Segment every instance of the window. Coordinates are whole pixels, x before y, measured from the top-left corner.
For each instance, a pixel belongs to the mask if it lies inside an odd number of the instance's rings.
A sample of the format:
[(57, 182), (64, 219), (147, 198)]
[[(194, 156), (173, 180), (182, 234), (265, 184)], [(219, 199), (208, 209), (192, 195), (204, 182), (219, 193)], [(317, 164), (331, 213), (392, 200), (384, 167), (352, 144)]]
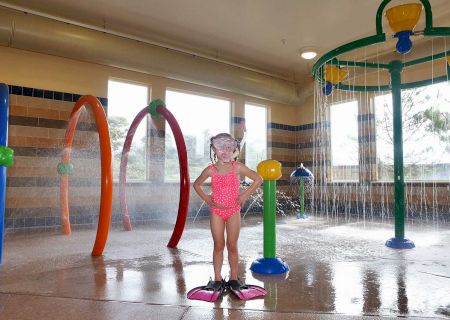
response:
[[(168, 109), (174, 116), (179, 124), (186, 143), (188, 155), (189, 173), (191, 180), (194, 180), (210, 162), (210, 148), (209, 139), (216, 134), (223, 132), (230, 133), (230, 101), (223, 99), (203, 96), (171, 90), (166, 90), (166, 104)], [(165, 153), (165, 181), (179, 181), (179, 162), (173, 133), (168, 124), (166, 126)]]
[[(136, 115), (148, 104), (148, 88), (147, 86), (112, 80), (108, 80), (108, 117), (113, 155), (113, 176), (118, 180), (119, 174), (122, 148), (129, 128)], [(146, 141), (147, 121), (143, 120), (137, 129), (135, 133), (128, 157), (127, 174), (127, 180), (146, 180)]]
[[(414, 181), (421, 180), (437, 181), (450, 179), (450, 85), (447, 81), (429, 86), (402, 91), (403, 155), (405, 180)], [(375, 97), (375, 110), (376, 114), (378, 175), (380, 180), (393, 181), (393, 141), (392, 98), (391, 93)]]
[(332, 105), (330, 110), (331, 128), (331, 151), (332, 173), (332, 179), (335, 180), (355, 181), (359, 180), (359, 168), (358, 125), (357, 119), (358, 111), (358, 101), (351, 101), (344, 103), (336, 104)]
[(385, 94), (375, 97), (374, 101), (375, 107), (376, 131), (377, 168), (378, 180), (385, 181), (393, 181), (393, 152), (392, 129), (393, 125), (392, 112), (392, 94)]
[(267, 159), (267, 125), (266, 108), (259, 106), (249, 104), (245, 104), (245, 121), (247, 132), (247, 136), (245, 144), (245, 162), (248, 167), (256, 171), (257, 164), (262, 161)]

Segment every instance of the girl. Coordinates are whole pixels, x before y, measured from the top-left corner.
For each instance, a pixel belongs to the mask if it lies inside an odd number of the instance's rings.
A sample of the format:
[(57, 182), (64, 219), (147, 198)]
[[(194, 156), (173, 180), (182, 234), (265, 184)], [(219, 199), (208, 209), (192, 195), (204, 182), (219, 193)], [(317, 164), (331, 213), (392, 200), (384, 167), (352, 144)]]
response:
[[(240, 212), (241, 206), (248, 198), (262, 183), (262, 179), (258, 173), (250, 169), (244, 164), (234, 161), (239, 153), (239, 146), (237, 141), (228, 133), (220, 133), (210, 139), (210, 148), (214, 153), (214, 163), (205, 168), (198, 178), (194, 181), (194, 189), (203, 200), (209, 205), (211, 210), (210, 219), (210, 226), (214, 244), (213, 256), (214, 276), (214, 286), (220, 286), (222, 282), (221, 270), (223, 262), (223, 253), (225, 245), (225, 240), (224, 233), (226, 230), (226, 243), (230, 268), (230, 282), (234, 282), (238, 280), (238, 240), (240, 229), (240, 223), (241, 219)], [(240, 186), (239, 175), (246, 176), (254, 182), (245, 190), (240, 192)], [(206, 194), (201, 188), (202, 184), (211, 176), (211, 187), (212, 191), (211, 195)]]

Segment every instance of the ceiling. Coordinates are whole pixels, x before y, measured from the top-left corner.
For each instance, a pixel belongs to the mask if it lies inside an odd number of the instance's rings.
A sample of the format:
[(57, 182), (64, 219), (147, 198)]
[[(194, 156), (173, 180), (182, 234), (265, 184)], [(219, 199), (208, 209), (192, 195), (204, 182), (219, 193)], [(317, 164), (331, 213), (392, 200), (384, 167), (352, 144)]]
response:
[[(309, 82), (313, 61), (302, 60), (299, 52), (306, 47), (315, 47), (319, 52), (319, 56), (347, 42), (375, 34), (375, 20), (376, 12), (381, 0), (245, 0), (167, 0), (163, 1), (149, 0), (13, 0), (0, 1), (0, 5), (46, 16), (134, 38), (227, 62), (302, 84)], [(450, 9), (449, 0), (430, 0), (433, 12), (434, 26), (450, 26)], [(390, 5), (414, 2), (418, 0), (403, 1), (393, 0)], [(392, 34), (385, 21), (382, 28), (388, 35)]]

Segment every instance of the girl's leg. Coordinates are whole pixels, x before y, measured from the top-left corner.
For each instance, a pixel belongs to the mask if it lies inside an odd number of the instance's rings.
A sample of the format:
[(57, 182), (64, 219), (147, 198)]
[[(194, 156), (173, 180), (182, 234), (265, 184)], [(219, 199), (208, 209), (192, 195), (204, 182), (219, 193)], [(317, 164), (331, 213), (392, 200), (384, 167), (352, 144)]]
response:
[(221, 271), (222, 266), (223, 262), (223, 253), (225, 245), (224, 233), (225, 227), (225, 221), (220, 217), (214, 213), (210, 213), (210, 226), (213, 239), (214, 243), (213, 260), (214, 272), (215, 281), (219, 281), (222, 280)]
[(237, 212), (231, 217), (227, 220), (226, 224), (227, 242), (226, 242), (228, 254), (228, 258), (230, 266), (230, 280), (237, 280), (238, 276), (238, 262), (239, 258), (238, 249), (238, 241), (240, 230), (240, 225), (241, 219), (240, 212)]

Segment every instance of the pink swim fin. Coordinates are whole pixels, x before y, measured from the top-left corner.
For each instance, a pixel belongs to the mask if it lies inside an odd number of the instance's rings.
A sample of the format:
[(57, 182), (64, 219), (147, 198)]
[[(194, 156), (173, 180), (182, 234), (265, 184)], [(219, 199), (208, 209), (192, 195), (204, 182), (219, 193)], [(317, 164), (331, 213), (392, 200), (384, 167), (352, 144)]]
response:
[(200, 300), (210, 302), (215, 302), (223, 293), (225, 289), (225, 281), (214, 281), (210, 280), (206, 286), (202, 286), (196, 287), (190, 290), (187, 294), (187, 298), (193, 300)]
[(264, 297), (267, 293), (267, 291), (263, 288), (259, 286), (255, 285), (249, 285), (245, 284), (239, 279), (237, 280), (231, 280), (227, 282), (227, 288), (229, 288), (231, 292), (237, 296), (240, 300), (247, 300), (259, 297)]

